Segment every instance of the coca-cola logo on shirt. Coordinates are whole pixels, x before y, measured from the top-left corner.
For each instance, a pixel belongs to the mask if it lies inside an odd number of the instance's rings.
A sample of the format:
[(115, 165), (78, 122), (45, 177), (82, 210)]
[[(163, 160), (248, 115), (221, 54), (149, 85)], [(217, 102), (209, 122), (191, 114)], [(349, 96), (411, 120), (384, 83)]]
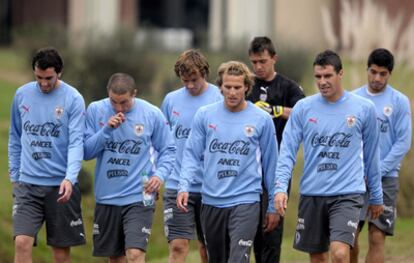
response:
[(140, 153), (142, 141), (141, 140), (135, 141), (137, 140), (125, 140), (120, 142), (116, 141), (107, 141), (105, 144), (105, 150), (107, 150), (113, 152), (125, 154), (132, 154), (137, 155)]
[(175, 137), (178, 139), (184, 139), (188, 138), (189, 134), (191, 130), (190, 128), (186, 128), (181, 125), (178, 125), (175, 130)]
[(318, 133), (314, 134), (311, 140), (311, 145), (314, 147), (322, 146), (333, 147), (338, 147), (345, 148), (349, 147), (351, 141), (350, 139), (352, 136), (352, 134), (342, 133), (343, 132), (338, 132), (331, 135), (321, 135)]
[(385, 133), (388, 131), (389, 123), (390, 122), (386, 119), (387, 120), (380, 119), (382, 118), (377, 118), (378, 122), (379, 122), (380, 132)]
[(24, 131), (28, 134), (37, 136), (52, 137), (59, 137), (60, 133), (60, 128), (63, 124), (56, 124), (52, 122), (48, 122), (41, 124), (33, 124), (29, 121), (26, 121), (23, 126)]
[(237, 140), (233, 142), (219, 142), (218, 139), (215, 139), (210, 143), (209, 148), (209, 152), (212, 153), (216, 153), (216, 152), (232, 154), (244, 155), (248, 155), (249, 153), (250, 147), (249, 149), (250, 142), (248, 142), (241, 140)]

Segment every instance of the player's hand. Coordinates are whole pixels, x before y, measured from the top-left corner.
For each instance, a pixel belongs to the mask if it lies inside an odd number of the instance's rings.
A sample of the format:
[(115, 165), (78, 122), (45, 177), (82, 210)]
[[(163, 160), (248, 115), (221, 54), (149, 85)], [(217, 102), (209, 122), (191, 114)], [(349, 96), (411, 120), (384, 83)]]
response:
[(279, 214), (280, 216), (284, 216), (286, 211), (288, 198), (286, 193), (277, 193), (274, 198), (274, 206), (276, 210)]
[(384, 211), (384, 205), (372, 205), (371, 203), (368, 207), (368, 213), (371, 219), (377, 219)]
[(154, 175), (155, 176), (151, 176), (146, 184), (145, 183), (144, 189), (146, 193), (154, 193), (152, 192), (158, 193), (163, 183), (163, 182), (158, 176)]
[(187, 206), (188, 202), (189, 194), (188, 192), (179, 192), (177, 196), (176, 202), (177, 206), (180, 210), (184, 212), (188, 212)]
[(277, 213), (267, 213), (264, 219), (263, 226), (263, 230), (265, 233), (274, 230), (279, 224), (281, 216)]
[(268, 103), (264, 101), (258, 101), (254, 104), (263, 110), (269, 113), (272, 117), (277, 118), (283, 115), (283, 106), (275, 106), (271, 105)]
[(125, 123), (125, 115), (121, 112), (118, 113), (110, 118), (108, 121), (108, 126), (112, 128), (118, 128), (124, 121)]
[(65, 203), (65, 202), (69, 201), (70, 198), (73, 190), (73, 186), (71, 182), (69, 181), (70, 180), (64, 179), (60, 185), (59, 192), (60, 197), (57, 200), (58, 203)]

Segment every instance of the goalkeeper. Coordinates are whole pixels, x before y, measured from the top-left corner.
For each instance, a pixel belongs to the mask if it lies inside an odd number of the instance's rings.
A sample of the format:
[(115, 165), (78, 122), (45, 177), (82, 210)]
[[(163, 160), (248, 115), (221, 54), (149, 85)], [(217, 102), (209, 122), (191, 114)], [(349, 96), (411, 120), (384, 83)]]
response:
[[(254, 85), (251, 94), (246, 98), (268, 113), (273, 117), (273, 122), (275, 126), (278, 146), (280, 146), (283, 131), (290, 113), (292, 107), (301, 99), (305, 97), (302, 89), (295, 81), (291, 80), (275, 71), (275, 65), (278, 59), (275, 49), (271, 40), (267, 37), (255, 37), (250, 45), (249, 52), (249, 58), (254, 72), (256, 76)], [(262, 207), (259, 227), (254, 242), (254, 249), (256, 262), (279, 262), (283, 228), (283, 219), (277, 214), (266, 214), (267, 208), (267, 194), (264, 187), (264, 192), (262, 196)], [(277, 220), (276, 229), (270, 229), (269, 221)]]

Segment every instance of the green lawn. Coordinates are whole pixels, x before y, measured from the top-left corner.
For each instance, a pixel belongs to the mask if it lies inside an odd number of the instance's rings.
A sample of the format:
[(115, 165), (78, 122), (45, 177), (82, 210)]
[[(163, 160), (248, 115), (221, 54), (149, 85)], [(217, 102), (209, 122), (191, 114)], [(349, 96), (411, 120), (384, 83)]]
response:
[[(11, 99), (14, 94), (15, 89), (11, 83), (0, 80), (0, 90), (1, 94), (0, 99), (0, 181), (2, 186), (2, 191), (0, 191), (0, 197), (3, 203), (0, 207), (0, 239), (3, 244), (12, 243), (11, 232), (10, 233), (11, 227), (11, 185), (8, 179), (7, 147), (8, 137), (9, 121)], [(1, 245), (0, 250), (0, 258), (9, 258), (13, 253), (11, 246)]]

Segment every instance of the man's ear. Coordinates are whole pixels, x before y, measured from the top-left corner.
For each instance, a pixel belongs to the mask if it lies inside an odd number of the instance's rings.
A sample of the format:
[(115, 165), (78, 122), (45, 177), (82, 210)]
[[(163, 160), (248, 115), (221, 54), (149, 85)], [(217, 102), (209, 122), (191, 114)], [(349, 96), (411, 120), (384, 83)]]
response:
[(273, 57), (273, 58), (275, 62), (275, 65), (277, 63), (278, 59), (278, 57), (276, 53)]
[(338, 73), (339, 77), (342, 79), (344, 74), (344, 70), (342, 68)]

